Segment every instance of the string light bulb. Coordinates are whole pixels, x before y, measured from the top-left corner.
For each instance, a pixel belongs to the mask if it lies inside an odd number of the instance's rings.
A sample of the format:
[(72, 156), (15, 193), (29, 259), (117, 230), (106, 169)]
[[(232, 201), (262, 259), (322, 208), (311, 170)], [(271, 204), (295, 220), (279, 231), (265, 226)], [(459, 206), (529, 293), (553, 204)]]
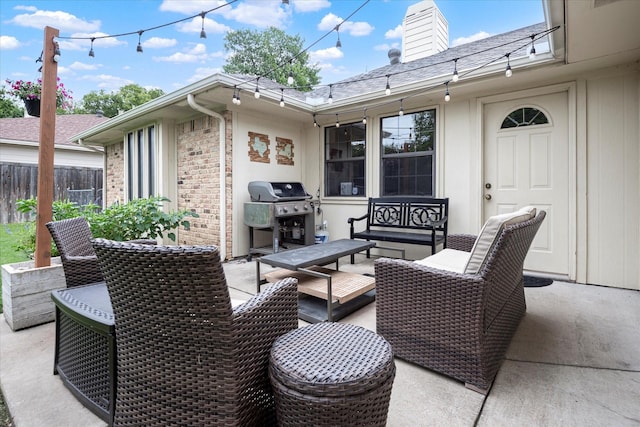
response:
[(138, 30), (139, 38), (138, 44), (136, 50), (139, 53), (143, 53), (143, 48), (141, 44), (141, 37), (144, 31), (142, 30), (140, 30), (139, 32)]
[(292, 67), (292, 62), (290, 62), (289, 67), (289, 72), (287, 80), (287, 82), (290, 86), (291, 85), (294, 83), (294, 79)]
[(314, 127), (318, 127), (318, 124), (316, 120), (316, 114), (313, 114), (313, 125)]
[(279, 102), (280, 107), (284, 107), (285, 105), (284, 96), (283, 98), (284, 91), (285, 90), (281, 88), (281, 95), (280, 104)]
[(449, 91), (449, 82), (446, 82), (446, 90), (444, 98), (445, 102), (449, 102), (451, 98)]
[(235, 85), (234, 88), (232, 99), (232, 103), (237, 105), (238, 103), (237, 87)]
[(256, 80), (256, 85), (254, 93), (254, 97), (257, 99), (261, 98), (260, 97), (260, 91), (258, 86), (259, 80), (259, 76)]
[(531, 48), (529, 54), (529, 58), (530, 60), (534, 60), (536, 56), (536, 52), (534, 43), (535, 39), (535, 35), (531, 35)]
[(386, 76), (387, 80), (386, 84), (385, 93), (387, 96), (391, 94), (391, 90), (389, 80), (390, 76), (388, 73)]
[(398, 114), (399, 116), (403, 116), (404, 112), (403, 107), (403, 101), (404, 100), (400, 99), (400, 108)]
[(95, 37), (92, 37), (91, 40), (91, 45), (90, 50), (88, 56), (91, 57), (95, 57), (94, 49), (93, 48), (93, 44), (95, 40)]
[(340, 127), (339, 118), (338, 113), (336, 113), (336, 121), (335, 126), (336, 128)]
[(202, 18), (202, 26), (200, 34), (200, 38), (205, 39), (207, 38), (207, 36), (204, 28), (206, 12), (202, 11), (200, 15)]
[(367, 111), (368, 110), (364, 109), (363, 114), (362, 123), (366, 125), (367, 121), (366, 111), (367, 113)]
[(454, 61), (454, 69), (452, 77), (452, 81), (456, 83), (459, 79), (459, 77), (457, 69), (457, 62), (459, 58), (456, 58)]
[(332, 86), (330, 83), (329, 88), (329, 90), (328, 103), (331, 104), (333, 103), (332, 88)]
[(505, 71), (505, 75), (507, 78), (511, 77), (513, 73), (510, 64), (510, 58), (509, 60), (510, 53), (508, 53), (505, 55), (507, 59), (507, 66)]
[(57, 63), (60, 59), (61, 53), (58, 42), (55, 42), (54, 40), (54, 50), (53, 61)]
[(339, 26), (338, 24), (335, 28), (337, 33), (337, 37), (336, 48), (341, 48), (342, 46), (339, 33)]

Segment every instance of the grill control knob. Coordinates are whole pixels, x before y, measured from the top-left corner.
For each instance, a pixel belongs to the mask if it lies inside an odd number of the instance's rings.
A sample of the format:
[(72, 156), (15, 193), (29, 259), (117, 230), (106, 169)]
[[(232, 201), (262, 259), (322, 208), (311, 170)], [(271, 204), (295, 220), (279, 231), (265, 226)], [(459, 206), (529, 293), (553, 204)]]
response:
[(299, 207), (296, 205), (294, 205), (293, 209), (295, 210), (293, 211), (297, 211), (295, 212), (299, 211)]
[(287, 207), (283, 207), (282, 210), (285, 214), (286, 213), (288, 212), (288, 208)]

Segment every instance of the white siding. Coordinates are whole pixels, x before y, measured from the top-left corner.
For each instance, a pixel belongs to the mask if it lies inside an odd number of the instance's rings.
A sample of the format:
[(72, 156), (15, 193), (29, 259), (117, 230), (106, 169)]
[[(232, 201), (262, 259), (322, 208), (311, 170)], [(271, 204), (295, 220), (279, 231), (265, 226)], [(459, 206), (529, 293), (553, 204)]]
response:
[(638, 73), (621, 76), (611, 76), (587, 81), (587, 212), (587, 238), (586, 283), (640, 289), (640, 118)]

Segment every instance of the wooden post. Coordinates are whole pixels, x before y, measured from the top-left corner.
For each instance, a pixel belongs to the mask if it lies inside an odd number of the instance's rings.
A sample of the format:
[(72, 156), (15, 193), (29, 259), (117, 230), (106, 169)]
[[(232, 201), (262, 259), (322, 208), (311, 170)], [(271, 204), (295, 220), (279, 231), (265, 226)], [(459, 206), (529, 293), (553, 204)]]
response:
[(57, 64), (54, 60), (55, 47), (56, 43), (54, 39), (59, 36), (59, 30), (48, 26), (44, 30), (42, 81), (41, 106), (40, 117), (37, 198), (36, 236), (35, 268), (50, 266), (50, 257), (51, 237), (45, 224), (52, 220), (52, 211), (54, 180), (54, 154), (56, 110)]

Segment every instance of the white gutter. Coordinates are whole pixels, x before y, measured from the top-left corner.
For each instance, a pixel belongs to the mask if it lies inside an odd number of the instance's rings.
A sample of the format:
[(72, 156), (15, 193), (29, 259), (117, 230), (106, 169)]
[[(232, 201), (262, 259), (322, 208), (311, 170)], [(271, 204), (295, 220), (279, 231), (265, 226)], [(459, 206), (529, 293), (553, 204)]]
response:
[(220, 257), (223, 262), (226, 258), (226, 209), (227, 205), (226, 200), (226, 184), (225, 186), (226, 170), (226, 132), (225, 134), (226, 124), (223, 116), (196, 103), (194, 94), (189, 93), (187, 96), (187, 101), (190, 107), (202, 113), (218, 119), (219, 123), (219, 153), (220, 163), (219, 167), (220, 179), (220, 188), (219, 192), (220, 196), (220, 243), (219, 247)]

